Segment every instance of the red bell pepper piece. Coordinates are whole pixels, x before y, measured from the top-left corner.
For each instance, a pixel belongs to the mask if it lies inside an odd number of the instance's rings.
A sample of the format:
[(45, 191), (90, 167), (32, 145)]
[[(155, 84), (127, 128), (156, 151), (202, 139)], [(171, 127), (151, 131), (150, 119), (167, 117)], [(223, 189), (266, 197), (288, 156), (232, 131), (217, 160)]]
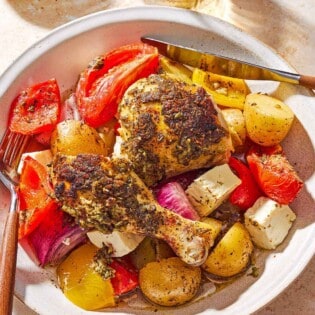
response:
[(244, 211), (251, 207), (255, 202), (262, 194), (251, 172), (247, 166), (241, 161), (234, 157), (230, 157), (229, 161), (229, 165), (231, 168), (241, 180), (241, 184), (230, 194), (229, 200), (232, 204), (237, 206)]
[(135, 289), (138, 285), (139, 284), (138, 279), (138, 273), (128, 260), (122, 258), (118, 260), (114, 259), (110, 265), (115, 271), (115, 275), (111, 280), (112, 285), (116, 296), (118, 296), (131, 291)]
[(27, 235), (33, 231), (47, 215), (51, 211), (58, 208), (58, 203), (51, 197), (53, 193), (53, 189), (49, 181), (49, 176), (46, 167), (39, 162), (29, 156), (27, 156), (24, 161), (22, 172), (20, 178), (19, 192), (20, 212), (19, 239)]
[(51, 131), (57, 123), (60, 113), (61, 102), (59, 88), (55, 78), (47, 81), (40, 83), (26, 89), (19, 94), (13, 102), (11, 106), (11, 110), (9, 118), (9, 127), (11, 131), (27, 135), (32, 135), (44, 132)]
[(156, 72), (158, 67), (158, 52), (156, 48), (145, 44), (140, 43), (131, 45), (124, 46), (112, 51), (106, 55), (98, 59), (82, 73), (78, 82), (76, 90), (77, 103), (79, 112), (84, 121), (89, 125), (93, 127), (98, 127), (113, 118), (117, 111), (118, 105), (123, 95), (129, 86), (136, 81), (149, 75)]
[(288, 204), (294, 200), (299, 192), (303, 188), (303, 183), (284, 154), (281, 146), (279, 145), (271, 147), (264, 147), (257, 145), (253, 145), (249, 151), (247, 156), (247, 160), (250, 169), (261, 189), (267, 196), (281, 204)]

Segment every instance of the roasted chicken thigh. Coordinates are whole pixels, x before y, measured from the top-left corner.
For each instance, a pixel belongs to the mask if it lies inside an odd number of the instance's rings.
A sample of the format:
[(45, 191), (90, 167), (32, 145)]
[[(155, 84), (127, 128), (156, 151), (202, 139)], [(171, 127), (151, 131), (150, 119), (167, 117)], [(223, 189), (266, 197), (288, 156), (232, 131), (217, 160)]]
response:
[(134, 83), (126, 92), (119, 106), (120, 131), (123, 141), (121, 150), (132, 162), (134, 170), (147, 185), (151, 186), (163, 179), (191, 170), (226, 163), (232, 149), (231, 139), (225, 123), (211, 97), (203, 88), (188, 84), (165, 75), (152, 75)]

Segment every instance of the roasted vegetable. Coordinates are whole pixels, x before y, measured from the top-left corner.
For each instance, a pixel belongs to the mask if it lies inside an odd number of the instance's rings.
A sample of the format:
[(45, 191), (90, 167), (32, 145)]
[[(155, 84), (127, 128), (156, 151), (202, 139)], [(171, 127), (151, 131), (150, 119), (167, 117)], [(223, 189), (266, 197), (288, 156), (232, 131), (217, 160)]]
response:
[(60, 262), (70, 252), (80, 244), (84, 243), (86, 240), (86, 231), (80, 228), (69, 215), (58, 208), (54, 208), (44, 215), (44, 216), (37, 228), (28, 235), (21, 239), (20, 243), (27, 253), (35, 262), (41, 266), (50, 265), (54, 266)]
[(51, 144), (51, 150), (54, 156), (57, 152), (58, 153), (66, 155), (76, 155), (86, 153), (91, 153), (96, 154), (107, 155), (109, 151), (105, 144), (105, 143), (94, 128), (90, 127), (82, 122), (73, 120), (67, 120), (58, 124), (52, 135)]
[(169, 182), (164, 185), (160, 187), (156, 194), (156, 198), (159, 204), (164, 207), (175, 212), (176, 213), (188, 219), (195, 220), (199, 220), (200, 218), (198, 214), (189, 201), (187, 195), (182, 187), (179, 183), (174, 181), (175, 182)]
[(294, 200), (303, 186), (303, 182), (295, 171), (283, 152), (282, 147), (279, 145), (271, 147), (262, 147), (254, 144), (249, 151), (247, 156), (247, 160), (250, 169), (257, 183), (265, 195), (281, 204), (288, 204)]
[(55, 78), (50, 80), (36, 84), (20, 92), (20, 94), (16, 97), (11, 106), (9, 121), (9, 127), (11, 131), (27, 135), (32, 135), (44, 132), (51, 131), (57, 123), (60, 113), (61, 104), (59, 87)]
[(245, 122), (248, 135), (251, 140), (256, 143), (263, 146), (272, 146), (280, 143), (285, 138), (291, 127), (294, 118), (294, 114), (290, 108), (280, 100), (264, 94), (249, 94), (246, 98), (244, 109)]
[(214, 240), (216, 239), (221, 231), (223, 223), (219, 220), (209, 217), (204, 217), (202, 220), (202, 222), (206, 223), (208, 225)]
[(51, 197), (53, 194), (53, 189), (51, 186), (49, 179), (49, 175), (46, 167), (36, 160), (29, 156), (24, 159), (22, 171), (20, 178), (19, 193), (19, 234), (19, 239), (20, 239), (26, 236), (36, 229), (45, 218), (53, 211), (59, 207), (57, 201)]
[(242, 111), (238, 109), (232, 108), (227, 108), (229, 109), (224, 109), (221, 111), (225, 120), (227, 123), (231, 136), (232, 141), (234, 148), (238, 147), (244, 144), (246, 136), (246, 132), (245, 119)]
[(241, 161), (234, 157), (230, 157), (229, 164), (231, 168), (241, 180), (241, 184), (230, 194), (229, 200), (232, 204), (237, 206), (241, 209), (245, 211), (254, 204), (257, 199), (262, 195), (262, 193), (251, 172), (247, 166)]
[(146, 264), (150, 262), (159, 261), (163, 259), (175, 256), (174, 252), (168, 244), (164, 241), (148, 237), (145, 237), (143, 241), (139, 245), (130, 255), (130, 258), (134, 266), (139, 270), (143, 268)]
[(102, 127), (98, 128), (97, 131), (102, 139), (105, 143), (106, 147), (108, 148), (108, 152), (109, 154), (113, 152), (114, 146), (116, 141), (116, 137), (118, 126), (119, 128), (119, 123), (117, 119), (115, 118), (114, 118), (109, 121), (105, 123)]
[(198, 267), (193, 267), (186, 264), (177, 257), (171, 257), (171, 258), (160, 260), (162, 261), (148, 263), (145, 267), (140, 270), (139, 277), (139, 281), (140, 287), (143, 293), (148, 299), (157, 304), (165, 306), (172, 306), (184, 304), (193, 298), (197, 292), (201, 282), (201, 269)]
[(219, 242), (213, 250), (208, 257), (206, 261), (201, 267), (210, 273), (218, 276), (227, 277), (233, 276), (238, 274), (244, 270), (248, 266), (253, 249), (253, 245), (251, 240), (249, 234), (245, 228), (240, 222), (236, 222), (227, 232)]
[(115, 295), (118, 296), (125, 294), (134, 290), (138, 287), (139, 282), (138, 281), (138, 273), (134, 267), (127, 258), (129, 257), (127, 255), (125, 258), (121, 258), (116, 260), (115, 259), (111, 262), (110, 267), (114, 269), (114, 277), (111, 278), (111, 283), (113, 287)]
[(78, 109), (83, 120), (89, 125), (93, 127), (99, 127), (114, 117), (117, 111), (118, 105), (126, 89), (134, 82), (151, 74), (156, 72), (158, 65), (158, 50), (154, 47), (141, 43), (137, 43), (120, 47), (111, 51), (103, 56), (97, 58), (81, 73), (76, 90)]
[(92, 266), (93, 264), (93, 260), (98, 248), (90, 244), (85, 244), (72, 252), (57, 268), (58, 282), (65, 295), (71, 302), (80, 307), (87, 310), (95, 310), (100, 308), (114, 306), (115, 304), (114, 291), (110, 279), (105, 280), (96, 272)]
[(193, 83), (200, 85), (205, 88), (208, 93), (211, 94), (215, 101), (218, 105), (230, 107), (235, 108), (243, 109), (246, 95), (249, 93), (249, 89), (244, 80), (225, 76), (216, 74), (210, 72), (206, 72), (197, 68), (195, 68), (192, 75), (192, 79)]
[(192, 84), (192, 78), (191, 80), (192, 75), (192, 71), (188, 68), (186, 67), (182, 64), (163, 56), (161, 56), (159, 62), (160, 60), (160, 65), (162, 72), (173, 76), (179, 80), (181, 80), (189, 84)]

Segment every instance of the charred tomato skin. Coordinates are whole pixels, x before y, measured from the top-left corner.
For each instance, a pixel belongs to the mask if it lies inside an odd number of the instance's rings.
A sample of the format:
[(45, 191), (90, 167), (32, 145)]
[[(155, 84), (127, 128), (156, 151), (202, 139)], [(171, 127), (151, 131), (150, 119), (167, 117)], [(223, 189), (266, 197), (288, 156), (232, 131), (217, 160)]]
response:
[(57, 123), (60, 115), (61, 103), (61, 98), (59, 88), (56, 79), (50, 79), (50, 80), (36, 84), (20, 92), (11, 105), (11, 109), (9, 117), (9, 127), (12, 132), (14, 132), (26, 135), (33, 135), (51, 131)]
[(303, 183), (283, 152), (283, 148), (279, 145), (271, 147), (262, 147), (254, 144), (250, 149), (247, 155), (247, 161), (250, 169), (262, 191), (270, 198), (281, 204), (288, 204), (292, 202), (303, 187)]

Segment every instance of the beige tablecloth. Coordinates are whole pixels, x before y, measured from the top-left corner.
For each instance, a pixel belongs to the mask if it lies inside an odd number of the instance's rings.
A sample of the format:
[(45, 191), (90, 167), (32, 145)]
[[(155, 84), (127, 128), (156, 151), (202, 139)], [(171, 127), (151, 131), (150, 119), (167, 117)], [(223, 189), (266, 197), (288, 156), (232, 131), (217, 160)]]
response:
[[(315, 64), (314, 60), (315, 44), (315, 0), (297, 0), (293, 1), (279, 0), (262, 0), (258, 1), (238, 0), (202, 0), (196, 10), (219, 17), (241, 28), (270, 46), (282, 56), (299, 72), (305, 74), (315, 75)], [(44, 36), (53, 28), (80, 16), (103, 9), (141, 5), (146, 2), (141, 0), (126, 1), (110, 0), (105, 1), (95, 0), (82, 1), (18, 0), (0, 0), (0, 75), (25, 49)], [(301, 275), (280, 295), (276, 299), (259, 311), (255, 315), (281, 314), (292, 315), (300, 314), (305, 315), (315, 314), (315, 257)], [(30, 311), (19, 301), (15, 299), (14, 308), (14, 314), (21, 315), (35, 314)]]

